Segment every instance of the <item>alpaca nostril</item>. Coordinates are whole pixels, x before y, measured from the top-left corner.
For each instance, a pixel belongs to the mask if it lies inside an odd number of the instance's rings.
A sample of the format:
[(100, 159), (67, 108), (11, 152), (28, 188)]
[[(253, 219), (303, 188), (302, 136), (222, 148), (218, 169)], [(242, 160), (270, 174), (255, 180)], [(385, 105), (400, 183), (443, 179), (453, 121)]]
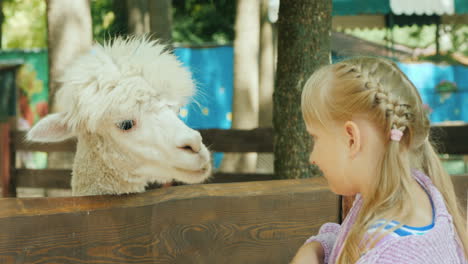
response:
[(184, 151), (190, 152), (193, 153), (198, 153), (201, 151), (202, 147), (202, 140), (197, 131), (194, 131), (198, 133), (190, 133), (192, 132), (177, 135), (175, 141), (175, 146)]
[(187, 151), (189, 151), (194, 152), (192, 148), (193, 147), (188, 146), (184, 146), (180, 148)]
[(189, 145), (184, 145), (186, 146), (178, 147), (181, 149), (188, 152), (197, 153), (199, 152), (199, 149), (195, 149), (194, 147)]

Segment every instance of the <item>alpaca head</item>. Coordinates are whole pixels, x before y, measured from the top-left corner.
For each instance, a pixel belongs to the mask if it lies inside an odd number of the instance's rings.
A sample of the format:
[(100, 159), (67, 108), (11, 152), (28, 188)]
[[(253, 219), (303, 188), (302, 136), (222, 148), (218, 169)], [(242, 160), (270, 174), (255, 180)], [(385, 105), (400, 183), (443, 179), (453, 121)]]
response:
[(56, 95), (57, 113), (49, 115), (37, 123), (26, 136), (28, 140), (42, 142), (57, 142), (75, 136), (80, 140), (88, 140), (94, 142), (90, 147), (99, 148), (97, 154), (110, 168), (115, 168), (124, 179), (130, 182), (167, 182), (173, 179), (187, 183), (198, 183), (206, 179), (212, 170), (209, 151), (203, 144), (199, 133), (185, 125), (178, 117), (179, 108), (185, 104), (193, 96), (195, 89), (191, 75), (172, 54), (164, 50), (165, 47), (145, 38), (117, 38), (113, 42), (102, 45), (95, 45), (90, 52), (81, 56), (66, 69), (61, 80), (62, 85)]

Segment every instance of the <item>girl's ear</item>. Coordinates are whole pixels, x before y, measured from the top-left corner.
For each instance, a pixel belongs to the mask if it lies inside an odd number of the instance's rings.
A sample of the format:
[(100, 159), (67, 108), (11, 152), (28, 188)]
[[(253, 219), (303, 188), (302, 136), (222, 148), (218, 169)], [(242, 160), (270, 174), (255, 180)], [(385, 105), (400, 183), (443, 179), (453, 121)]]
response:
[(361, 148), (362, 141), (361, 140), (361, 132), (359, 128), (355, 122), (351, 121), (347, 121), (344, 126), (346, 138), (347, 146), (348, 149), (350, 154), (350, 157), (353, 158), (360, 152)]
[(69, 138), (73, 137), (73, 133), (68, 127), (65, 121), (65, 113), (56, 113), (48, 115), (42, 119), (36, 124), (29, 131), (26, 136), (26, 140), (30, 141), (39, 142), (56, 142), (63, 141)]

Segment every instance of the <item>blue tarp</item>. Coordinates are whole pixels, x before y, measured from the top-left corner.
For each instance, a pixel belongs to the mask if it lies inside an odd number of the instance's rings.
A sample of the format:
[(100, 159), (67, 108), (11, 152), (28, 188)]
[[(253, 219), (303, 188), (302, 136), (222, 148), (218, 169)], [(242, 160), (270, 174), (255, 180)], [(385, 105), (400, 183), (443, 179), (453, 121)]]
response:
[[(461, 66), (439, 65), (435, 65), (431, 63), (426, 63), (410, 64), (398, 63), (401, 69), (415, 85), (418, 89), (424, 102), (428, 104), (432, 108), (432, 112), (430, 116), (431, 122), (436, 123), (446, 121), (461, 121), (468, 122), (468, 67)], [(457, 87), (457, 91), (452, 93), (438, 93), (435, 88), (441, 81), (455, 82)]]
[[(188, 115), (183, 119), (193, 128), (220, 128), (229, 129), (231, 123), (230, 118), (232, 106), (233, 72), (233, 47), (226, 46), (218, 48), (194, 49), (189, 48), (177, 49), (176, 53), (186, 66), (193, 72), (203, 97), (199, 99), (201, 107), (197, 107), (193, 104), (188, 107)], [(417, 87), (424, 102), (432, 108), (431, 121), (435, 123), (445, 121), (461, 121), (468, 122), (468, 67), (461, 66), (437, 65), (430, 63), (418, 63), (414, 64), (398, 63), (401, 69)], [(435, 88), (440, 82), (445, 80), (457, 83), (458, 91), (454, 93), (438, 93)]]
[(181, 118), (190, 126), (194, 128), (218, 128), (229, 129), (231, 126), (231, 109), (233, 93), (233, 49), (230, 45), (212, 48), (176, 48), (175, 53), (184, 64), (192, 73), (197, 85), (198, 92), (194, 99), (195, 100), (181, 111)]
[[(192, 103), (182, 111), (182, 119), (190, 126), (194, 128), (218, 128), (229, 129), (231, 125), (231, 119), (233, 87), (233, 46), (221, 46), (210, 48), (176, 48), (175, 53), (183, 63), (192, 72), (199, 91), (195, 99), (198, 103)], [(431, 121), (435, 123), (449, 120), (454, 121), (458, 120), (468, 122), (468, 67), (448, 65), (437, 65), (430, 63), (419, 63), (413, 64), (399, 63), (400, 68), (405, 72), (421, 93), (423, 101), (432, 108)], [(0, 53), (0, 59), (5, 60), (22, 59), (30, 63), (33, 69), (38, 72), (37, 77), (43, 81), (45, 89), (35, 96), (42, 100), (47, 99), (47, 54), (45, 50), (31, 52), (17, 51)], [(454, 93), (436, 93), (435, 86), (445, 80), (457, 83), (458, 91)]]

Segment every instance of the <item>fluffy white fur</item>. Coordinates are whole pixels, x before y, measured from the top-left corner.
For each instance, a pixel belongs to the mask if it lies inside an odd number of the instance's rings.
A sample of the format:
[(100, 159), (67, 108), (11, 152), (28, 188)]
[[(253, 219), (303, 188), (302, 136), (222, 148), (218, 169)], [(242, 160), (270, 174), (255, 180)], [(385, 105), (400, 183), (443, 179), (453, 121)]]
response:
[[(204, 181), (211, 173), (210, 153), (202, 143), (200, 134), (186, 126), (178, 117), (178, 110), (194, 95), (195, 89), (190, 72), (185, 69), (173, 54), (165, 51), (162, 45), (144, 38), (119, 38), (103, 45), (96, 44), (89, 53), (81, 56), (67, 68), (61, 81), (62, 86), (55, 97), (59, 112), (48, 116), (37, 123), (27, 134), (27, 140), (41, 142), (52, 142), (61, 141), (71, 137), (77, 137), (78, 142), (72, 175), (72, 190), (74, 195), (119, 194), (126, 193), (143, 192), (147, 184), (153, 182), (165, 183), (174, 179), (187, 183), (198, 183)], [(132, 120), (134, 126), (127, 131), (118, 126), (125, 120)]]

